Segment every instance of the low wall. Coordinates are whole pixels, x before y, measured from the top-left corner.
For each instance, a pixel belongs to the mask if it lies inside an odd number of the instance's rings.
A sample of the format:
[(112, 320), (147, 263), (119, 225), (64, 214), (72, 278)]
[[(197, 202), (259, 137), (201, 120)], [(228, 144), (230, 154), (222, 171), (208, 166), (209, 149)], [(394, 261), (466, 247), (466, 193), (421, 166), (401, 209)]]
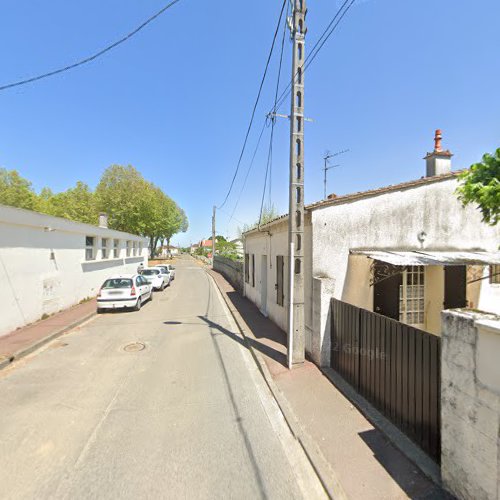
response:
[(219, 256), (215, 256), (214, 263), (214, 269), (222, 274), (233, 286), (239, 293), (243, 293), (243, 261), (234, 261), (230, 259)]
[(500, 317), (480, 313), (464, 311), (448, 311), (442, 313), (442, 350), (441, 354), (442, 378), (441, 390), (442, 478), (444, 486), (460, 499), (489, 500), (500, 500), (500, 321)]

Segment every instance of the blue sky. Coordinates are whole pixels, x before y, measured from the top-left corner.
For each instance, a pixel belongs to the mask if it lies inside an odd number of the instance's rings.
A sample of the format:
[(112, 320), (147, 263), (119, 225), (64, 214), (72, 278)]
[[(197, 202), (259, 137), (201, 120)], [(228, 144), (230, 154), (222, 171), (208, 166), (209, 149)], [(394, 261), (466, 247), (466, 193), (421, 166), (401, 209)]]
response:
[[(282, 1), (182, 1), (127, 43), (90, 64), (40, 82), (0, 93), (0, 166), (17, 170), (39, 190), (44, 186), (63, 191), (81, 180), (95, 187), (103, 170), (113, 163), (134, 165), (145, 177), (159, 185), (186, 210), (191, 230), (173, 240), (186, 245), (210, 234), (212, 205), (222, 203), (233, 175)], [(499, 48), (496, 18), (500, 19), (500, 2), (493, 0), (461, 1), (451, 0), (358, 0), (305, 74), (305, 114), (315, 120), (305, 126), (305, 197), (307, 204), (323, 197), (323, 156), (326, 151), (351, 150), (339, 158), (340, 167), (329, 171), (328, 191), (342, 194), (419, 178), (424, 174), (423, 154), (432, 149), (434, 129), (443, 129), (443, 145), (454, 152), (454, 169), (466, 167), (500, 145)], [(0, 8), (0, 85), (65, 65), (93, 53), (125, 34), (167, 3), (161, 0), (89, 0), (85, 2), (17, 0), (2, 0)], [(266, 112), (272, 105), (278, 57), (275, 53), (255, 124), (233, 193), (218, 216), (218, 232), (235, 237), (238, 226), (258, 219), (267, 152), (268, 129), (233, 220), (229, 221)], [(279, 118), (275, 136), (271, 199), (280, 213), (287, 212), (288, 150), (288, 120)], [(307, 45), (311, 48), (342, 2), (335, 0), (309, 1)], [(283, 82), (290, 77), (290, 43), (287, 37)], [(288, 102), (280, 112), (288, 112)]]

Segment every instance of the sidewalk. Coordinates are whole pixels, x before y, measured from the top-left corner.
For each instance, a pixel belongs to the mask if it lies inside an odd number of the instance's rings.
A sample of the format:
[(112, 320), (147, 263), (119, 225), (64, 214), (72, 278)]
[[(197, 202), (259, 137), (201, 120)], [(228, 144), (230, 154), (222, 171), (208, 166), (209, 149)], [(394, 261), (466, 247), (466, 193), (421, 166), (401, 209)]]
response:
[(0, 336), (0, 369), (5, 367), (13, 361), (18, 359), (30, 353), (52, 339), (77, 326), (91, 317), (96, 313), (96, 299), (80, 304), (60, 312), (44, 320), (41, 320), (31, 325), (19, 329), (4, 336)]
[(303, 446), (325, 487), (332, 498), (395, 499), (403, 498), (424, 499), (451, 498), (429, 479), (404, 455), (388, 441), (384, 434), (372, 425), (313, 363), (306, 361), (303, 366), (289, 371), (286, 367), (285, 333), (261, 314), (255, 305), (236, 292), (223, 276), (210, 269), (206, 269), (215, 281), (262, 367), (271, 389), (274, 393), (292, 430)]

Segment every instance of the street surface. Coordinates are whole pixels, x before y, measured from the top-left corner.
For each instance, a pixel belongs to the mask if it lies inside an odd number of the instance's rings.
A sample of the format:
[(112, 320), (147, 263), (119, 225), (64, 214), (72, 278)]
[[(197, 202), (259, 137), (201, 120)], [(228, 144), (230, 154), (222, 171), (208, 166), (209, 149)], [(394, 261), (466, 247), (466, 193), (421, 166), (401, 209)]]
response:
[[(41, 350), (0, 372), (0, 499), (122, 498), (323, 498), (323, 492), (304, 453), (292, 436), (251, 355), (246, 348), (228, 311), (211, 279), (193, 259), (184, 257), (176, 262), (177, 276), (171, 287), (155, 294), (153, 302), (147, 302), (139, 312), (112, 312), (96, 317), (72, 332), (57, 339)], [(133, 343), (144, 343), (143, 351), (132, 344), (129, 351), (123, 349)]]

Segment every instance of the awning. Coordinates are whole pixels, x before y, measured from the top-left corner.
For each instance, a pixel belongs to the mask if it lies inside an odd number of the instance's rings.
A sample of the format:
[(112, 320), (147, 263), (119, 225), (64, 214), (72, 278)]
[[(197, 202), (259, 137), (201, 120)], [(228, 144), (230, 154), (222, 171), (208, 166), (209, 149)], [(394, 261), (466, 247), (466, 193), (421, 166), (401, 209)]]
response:
[(401, 251), (393, 250), (389, 251), (371, 250), (351, 250), (351, 255), (363, 255), (372, 259), (381, 261), (398, 266), (425, 266), (434, 265), (441, 266), (464, 265), (489, 265), (500, 264), (500, 252), (462, 251)]

